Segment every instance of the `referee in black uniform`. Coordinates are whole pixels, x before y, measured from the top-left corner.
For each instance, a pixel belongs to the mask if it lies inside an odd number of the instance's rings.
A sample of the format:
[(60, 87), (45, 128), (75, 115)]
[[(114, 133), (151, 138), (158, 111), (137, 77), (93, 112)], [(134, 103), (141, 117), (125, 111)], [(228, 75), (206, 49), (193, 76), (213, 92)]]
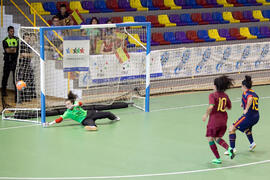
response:
[(12, 72), (13, 76), (13, 82), (15, 89), (15, 101), (16, 103), (17, 92), (16, 94), (15, 77), (15, 71), (17, 62), (19, 46), (19, 41), (18, 37), (14, 36), (14, 27), (10, 26), (8, 28), (8, 36), (3, 40), (4, 58), (3, 76), (2, 79), (2, 98), (7, 95), (6, 89), (9, 76), (10, 72)]

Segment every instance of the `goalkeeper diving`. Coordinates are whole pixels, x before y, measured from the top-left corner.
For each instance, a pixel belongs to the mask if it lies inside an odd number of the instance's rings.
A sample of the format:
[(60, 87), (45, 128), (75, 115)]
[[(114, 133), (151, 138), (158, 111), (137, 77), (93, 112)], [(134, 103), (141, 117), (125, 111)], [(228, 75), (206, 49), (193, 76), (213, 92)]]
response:
[(72, 93), (71, 90), (68, 95), (68, 99), (65, 100), (65, 105), (67, 109), (64, 113), (63, 115), (53, 121), (49, 122), (47, 122), (43, 125), (46, 127), (51, 126), (57, 123), (61, 123), (64, 119), (71, 119), (78, 122), (84, 126), (86, 130), (91, 130), (89, 131), (97, 130), (97, 126), (95, 122), (98, 118), (99, 119), (107, 118), (113, 121), (118, 121), (121, 119), (113, 114), (114, 113), (109, 112), (105, 112), (94, 110), (87, 110), (87, 111), (82, 108), (82, 102), (78, 102), (76, 101), (77, 97), (77, 95)]

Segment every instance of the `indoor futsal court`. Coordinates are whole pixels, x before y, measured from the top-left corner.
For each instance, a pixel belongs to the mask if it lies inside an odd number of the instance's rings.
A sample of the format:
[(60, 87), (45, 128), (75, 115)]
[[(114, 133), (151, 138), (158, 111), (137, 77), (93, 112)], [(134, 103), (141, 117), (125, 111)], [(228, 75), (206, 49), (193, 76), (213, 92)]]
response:
[[(29, 123), (0, 120), (0, 137), (1, 143), (0, 152), (0, 179), (54, 180), (65, 179), (105, 179), (174, 180), (185, 179), (189, 180), (206, 179), (211, 180), (222, 179), (248, 179), (269, 180), (270, 158), (269, 130), (270, 124), (269, 117), (270, 99), (269, 95), (270, 85), (252, 87), (259, 96), (260, 121), (253, 129), (254, 139), (257, 145), (253, 153), (248, 151), (249, 144), (245, 135), (237, 131), (236, 149), (237, 147), (236, 157), (232, 160), (224, 154), (224, 150), (218, 146), (222, 161), (221, 165), (215, 165), (210, 162), (214, 157), (210, 150), (205, 136), (206, 124), (202, 120), (202, 116), (205, 112), (208, 105), (209, 91), (151, 97), (151, 112), (147, 113), (132, 107), (111, 111), (122, 119), (112, 123), (107, 119), (97, 121), (99, 129), (95, 132), (85, 131), (83, 127), (74, 121), (65, 121), (55, 126), (43, 128), (39, 125)], [(228, 112), (228, 126), (242, 114), (242, 110), (240, 106), (240, 98), (242, 93), (240, 88), (235, 88), (227, 91), (232, 101), (232, 110)], [(54, 120), (56, 117), (46, 117), (48, 122)], [(228, 131), (224, 137), (228, 143)]]

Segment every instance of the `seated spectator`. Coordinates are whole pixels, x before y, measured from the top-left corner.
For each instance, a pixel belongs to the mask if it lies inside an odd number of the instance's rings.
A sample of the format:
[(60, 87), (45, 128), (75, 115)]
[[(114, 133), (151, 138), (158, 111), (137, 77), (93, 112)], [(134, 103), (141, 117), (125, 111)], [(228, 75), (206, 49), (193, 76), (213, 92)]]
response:
[[(97, 49), (96, 45), (97, 41), (99, 41), (101, 38), (101, 34), (100, 29), (96, 28), (88, 28), (90, 29), (86, 29), (85, 32), (86, 36), (89, 36), (90, 38), (90, 53), (92, 54), (96, 54), (96, 47)], [(99, 22), (97, 18), (96, 17), (92, 17), (90, 24), (99, 24)]]
[[(86, 34), (91, 37), (92, 36), (96, 36), (100, 35), (100, 30), (95, 28), (88, 28), (90, 29), (86, 29)], [(92, 17), (90, 24), (99, 24), (99, 22), (97, 18), (96, 17)]]
[[(50, 43), (51, 42), (61, 53), (63, 50), (63, 43), (61, 39), (59, 38), (63, 38), (63, 34), (62, 30), (53, 30), (55, 31), (50, 30), (49, 32), (48, 30), (46, 37), (47, 35), (48, 40), (50, 40), (50, 42), (47, 41), (45, 48), (45, 49), (49, 50), (53, 50), (54, 51), (53, 55), (53, 59), (59, 59), (61, 58), (56, 50)], [(52, 19), (52, 26), (60, 26), (60, 21), (58, 17), (56, 16), (55, 15)]]
[[(52, 31), (48, 31), (47, 33), (47, 37), (49, 40), (58, 39), (59, 39), (56, 34)], [(60, 21), (59, 17), (55, 16), (53, 16), (52, 21), (52, 26), (60, 26)], [(61, 37), (62, 37), (62, 31), (60, 30), (55, 30), (56, 33)]]
[(67, 18), (68, 18), (70, 14), (67, 12), (67, 9), (65, 4), (62, 4), (60, 7), (60, 12), (56, 15), (59, 19), (61, 24), (65, 24), (66, 17)]
[[(105, 31), (106, 29), (105, 34), (105, 36), (112, 36), (114, 33), (115, 28), (106, 28)], [(110, 19), (105, 23), (110, 24), (112, 24), (112, 20)]]

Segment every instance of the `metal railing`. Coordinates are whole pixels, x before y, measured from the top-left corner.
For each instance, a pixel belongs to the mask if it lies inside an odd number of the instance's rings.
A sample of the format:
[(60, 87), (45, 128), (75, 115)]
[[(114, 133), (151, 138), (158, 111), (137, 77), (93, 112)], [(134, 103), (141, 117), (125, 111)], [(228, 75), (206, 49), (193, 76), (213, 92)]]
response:
[[(50, 26), (47, 22), (37, 11), (34, 7), (32, 7), (30, 3), (26, 0), (23, 1), (30, 7), (28, 8), (31, 8), (34, 14), (33, 13), (34, 18), (33, 22), (23, 11), (13, 0), (10, 0), (10, 1), (16, 8), (28, 21), (33, 27), (36, 27), (37, 22), (36, 24), (37, 19), (36, 16), (38, 16), (46, 25), (46, 26), (50, 27)], [(46, 37), (48, 36), (45, 36), (45, 40), (48, 41), (48, 42), (61, 57), (63, 57), (63, 53)], [(62, 41), (63, 41), (63, 39), (62, 37), (58, 35), (56, 31), (53, 31), (56, 36)], [(1, 0), (1, 12), (2, 14), (3, 12), (3, 3), (2, 5), (3, 1), (4, 0)], [(1, 25), (3, 25), (3, 24), (2, 20), (3, 16), (1, 13)]]

